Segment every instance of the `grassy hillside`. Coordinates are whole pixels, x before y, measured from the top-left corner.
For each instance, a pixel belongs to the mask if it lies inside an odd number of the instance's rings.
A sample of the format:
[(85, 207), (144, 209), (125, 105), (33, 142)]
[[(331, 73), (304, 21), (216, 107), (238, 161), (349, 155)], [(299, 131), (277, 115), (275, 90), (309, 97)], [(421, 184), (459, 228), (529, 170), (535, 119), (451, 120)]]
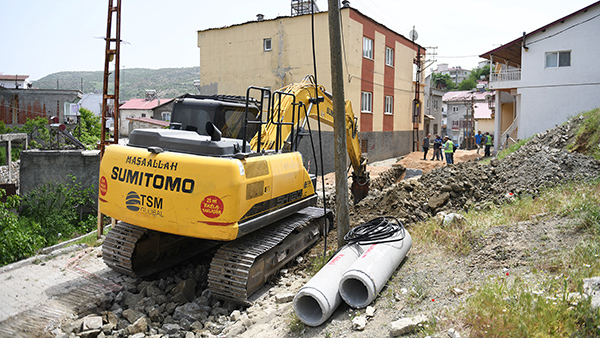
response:
[[(173, 98), (186, 93), (195, 93), (196, 90), (193, 85), (194, 79), (199, 79), (199, 71), (198, 67), (190, 67), (186, 68), (174, 68), (154, 69), (134, 68), (121, 70), (120, 81), (120, 100), (122, 101), (134, 98), (143, 98), (146, 90), (156, 90), (160, 98)], [(38, 80), (33, 83), (34, 87), (44, 89), (70, 89), (81, 90), (85, 93), (96, 92), (101, 93), (103, 85), (103, 71), (68, 71), (50, 74)], [(109, 80), (109, 89), (112, 93), (112, 84), (114, 81), (112, 75)]]

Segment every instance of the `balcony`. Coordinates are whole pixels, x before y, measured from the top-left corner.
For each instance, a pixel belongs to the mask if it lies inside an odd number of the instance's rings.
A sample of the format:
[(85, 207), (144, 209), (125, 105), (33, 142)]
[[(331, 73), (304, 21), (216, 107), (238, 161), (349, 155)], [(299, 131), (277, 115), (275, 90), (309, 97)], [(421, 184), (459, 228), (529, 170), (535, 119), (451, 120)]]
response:
[(492, 72), (490, 75), (490, 89), (498, 89), (515, 88), (518, 84), (521, 79), (521, 69), (511, 69), (507, 70), (502, 70), (499, 72)]

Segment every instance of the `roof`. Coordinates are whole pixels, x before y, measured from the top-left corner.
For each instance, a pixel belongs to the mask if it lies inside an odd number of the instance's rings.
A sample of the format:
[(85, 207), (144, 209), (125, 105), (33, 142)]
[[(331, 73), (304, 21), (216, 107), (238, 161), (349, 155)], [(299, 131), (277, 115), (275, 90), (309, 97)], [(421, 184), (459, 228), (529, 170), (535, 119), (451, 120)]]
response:
[(166, 99), (160, 100), (152, 99), (154, 100), (138, 99), (131, 99), (119, 107), (120, 110), (151, 110), (157, 107), (168, 103), (174, 100), (172, 99)]
[(146, 117), (134, 118), (136, 117), (128, 117), (127, 120), (135, 121), (157, 125), (165, 127), (168, 127), (170, 124), (170, 122), (161, 120), (158, 120)]
[[(293, 18), (305, 15), (312, 15), (310, 14), (303, 14), (301, 15), (293, 15), (295, 16), (289, 15), (290, 16), (285, 15), (276, 17), (271, 19), (255, 20), (249, 21), (242, 23), (235, 24), (219, 27), (209, 28), (196, 31), (199, 32), (203, 32), (220, 29), (224, 29), (232, 27), (244, 25), (252, 23), (258, 23), (272, 21), (287, 18)], [(426, 48), (420, 45), (401, 34), (398, 33), (384, 25), (364, 14), (355, 8), (350, 6), (340, 7), (340, 10), (350, 9), (358, 13), (374, 23), (400, 36), (410, 43), (414, 43), (415, 46), (419, 46), (421, 49), (426, 50)], [(328, 11), (321, 11), (313, 13), (315, 14), (328, 13)]]
[(30, 75), (10, 75), (0, 74), (0, 80), (5, 81), (14, 81), (15, 79), (18, 81), (23, 81), (30, 77), (28, 76)]
[(600, 5), (600, 1), (597, 2), (559, 19), (537, 29), (514, 40), (497, 48), (482, 54), (478, 56), (490, 60), (492, 55), (495, 58), (501, 59), (506, 62), (520, 67), (521, 61), (522, 43), (524, 38), (527, 44), (527, 37), (542, 32), (555, 25), (564, 23), (566, 19), (568, 19), (588, 10), (595, 6)]
[(445, 93), (442, 99), (443, 102), (457, 102), (468, 101), (472, 100), (472, 98), (476, 101), (486, 101), (486, 97), (493, 94), (493, 92), (489, 92), (485, 91), (483, 92), (470, 90), (468, 91), (451, 91)]

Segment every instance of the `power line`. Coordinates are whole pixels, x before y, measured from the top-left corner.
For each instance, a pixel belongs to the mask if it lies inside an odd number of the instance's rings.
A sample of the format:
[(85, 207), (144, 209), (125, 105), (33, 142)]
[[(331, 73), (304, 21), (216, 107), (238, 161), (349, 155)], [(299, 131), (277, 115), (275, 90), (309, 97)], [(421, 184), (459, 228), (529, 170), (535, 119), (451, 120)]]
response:
[(539, 39), (530, 42), (526, 42), (527, 45), (531, 45), (536, 43), (550, 38), (558, 35), (570, 29), (592, 20), (600, 16), (600, 14), (598, 14), (586, 20), (585, 20), (572, 25), (561, 30), (555, 33)]

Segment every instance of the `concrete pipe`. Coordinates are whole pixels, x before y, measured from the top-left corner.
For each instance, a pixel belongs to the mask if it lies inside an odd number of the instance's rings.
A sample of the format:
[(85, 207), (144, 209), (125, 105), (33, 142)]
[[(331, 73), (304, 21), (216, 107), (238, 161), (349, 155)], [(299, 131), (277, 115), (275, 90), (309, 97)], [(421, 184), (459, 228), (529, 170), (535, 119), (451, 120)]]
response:
[(345, 245), (305, 286), (301, 288), (295, 296), (293, 302), (295, 312), (299, 319), (305, 324), (311, 326), (317, 326), (325, 322), (332, 314), (342, 301), (338, 291), (338, 286), (342, 275), (358, 258), (364, 251), (367, 246), (361, 247), (359, 244)]
[(391, 239), (395, 237), (404, 239), (395, 242), (379, 243), (369, 245), (364, 252), (348, 269), (342, 276), (339, 285), (339, 293), (343, 300), (350, 306), (354, 308), (363, 308), (369, 305), (373, 301), (384, 286), (389, 278), (400, 264), (407, 254), (412, 244), (412, 239), (408, 231), (404, 230), (395, 234)]

